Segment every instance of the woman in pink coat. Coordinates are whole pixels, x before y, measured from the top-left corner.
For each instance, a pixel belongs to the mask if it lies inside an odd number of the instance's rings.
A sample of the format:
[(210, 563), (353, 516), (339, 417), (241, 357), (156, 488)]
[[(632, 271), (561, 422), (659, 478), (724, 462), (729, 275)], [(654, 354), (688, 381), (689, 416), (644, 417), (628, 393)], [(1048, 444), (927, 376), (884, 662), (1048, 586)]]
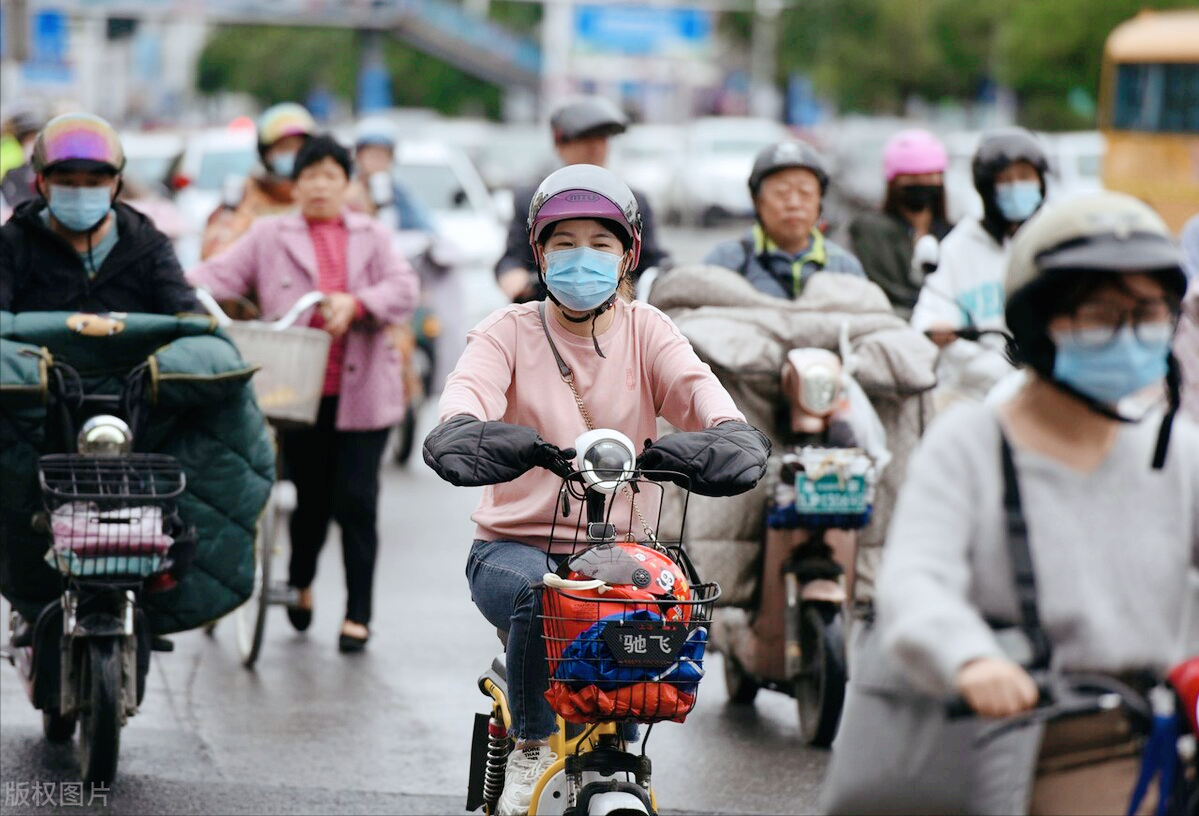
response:
[(280, 431), (279, 442), (284, 466), (297, 489), (298, 503), (290, 522), (291, 555), (289, 585), (299, 591), (287, 611), (296, 630), (305, 631), (311, 622), (313, 603), (311, 585), (330, 521), (336, 520), (341, 530), (348, 598), (338, 648), (343, 652), (361, 651), (369, 636), (373, 578), (377, 547), (377, 512), (380, 464), (390, 429), (406, 410), (398, 356), (384, 328), (409, 318), (417, 298), (418, 278), (393, 245), (384, 225), (344, 207), (352, 163), (348, 151), (329, 136), (312, 136), (298, 153), (292, 177), (300, 213), (258, 219), (246, 234), (225, 251), (189, 272), (190, 283), (210, 289), (218, 299), (255, 294), (265, 320), (278, 319), (302, 296), (315, 289), (327, 294), (321, 306), (300, 319), (333, 335), (318, 418), (311, 428)]

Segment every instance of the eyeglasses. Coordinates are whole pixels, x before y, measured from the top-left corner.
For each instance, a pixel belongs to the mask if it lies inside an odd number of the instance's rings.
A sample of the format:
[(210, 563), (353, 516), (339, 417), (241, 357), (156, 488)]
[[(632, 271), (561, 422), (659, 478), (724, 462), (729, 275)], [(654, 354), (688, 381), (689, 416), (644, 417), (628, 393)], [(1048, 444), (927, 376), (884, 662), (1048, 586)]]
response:
[(1165, 298), (1138, 299), (1131, 310), (1121, 308), (1110, 302), (1089, 301), (1080, 305), (1070, 317), (1072, 337), (1082, 346), (1097, 348), (1111, 344), (1124, 325), (1130, 325), (1137, 341), (1144, 346), (1168, 340), (1173, 333), (1179, 318), (1178, 306)]

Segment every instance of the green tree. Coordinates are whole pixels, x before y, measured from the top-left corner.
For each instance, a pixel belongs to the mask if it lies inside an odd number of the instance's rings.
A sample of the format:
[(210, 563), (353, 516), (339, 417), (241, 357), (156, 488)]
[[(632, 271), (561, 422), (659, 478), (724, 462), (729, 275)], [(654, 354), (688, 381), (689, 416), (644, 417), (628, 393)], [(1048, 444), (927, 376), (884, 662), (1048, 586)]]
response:
[(540, 3), (524, 2), (520, 0), (491, 0), (489, 19), (504, 26), (514, 32), (527, 35), (535, 33), (543, 16), (543, 7)]
[(1079, 87), (1095, 100), (1097, 94), (1104, 42), (1114, 27), (1143, 9), (1163, 9), (1193, 7), (1194, 0), (1056, 0), (1010, 0), (999, 31), (1000, 76), (1019, 94), (1022, 122), (1032, 127), (1051, 129), (1095, 126), (1094, 116), (1076, 113), (1067, 101), (1072, 91)]
[[(212, 33), (200, 57), (196, 85), (201, 92), (237, 91), (251, 94), (264, 105), (287, 100), (303, 102), (313, 88), (324, 87), (342, 100), (353, 100), (362, 47), (357, 33), (349, 29), (270, 26), (220, 26)], [(397, 106), (431, 107), (449, 115), (466, 113), (499, 117), (501, 94), (496, 86), (464, 73), (435, 58), (388, 38), (384, 45), (384, 60), (392, 78), (393, 100)]]
[[(1194, 6), (1193, 0), (833, 0), (805, 0), (785, 9), (778, 21), (778, 55), (779, 79), (796, 70), (810, 74), (819, 91), (834, 100), (842, 110), (894, 114), (914, 94), (931, 101), (973, 101), (985, 84), (1000, 82), (1016, 90), (1022, 124), (1045, 129), (1094, 127), (1094, 112), (1085, 102), (1096, 98), (1104, 42), (1111, 29), (1143, 8), (1162, 9)], [(725, 15), (720, 31), (748, 48), (752, 17), (744, 12)]]

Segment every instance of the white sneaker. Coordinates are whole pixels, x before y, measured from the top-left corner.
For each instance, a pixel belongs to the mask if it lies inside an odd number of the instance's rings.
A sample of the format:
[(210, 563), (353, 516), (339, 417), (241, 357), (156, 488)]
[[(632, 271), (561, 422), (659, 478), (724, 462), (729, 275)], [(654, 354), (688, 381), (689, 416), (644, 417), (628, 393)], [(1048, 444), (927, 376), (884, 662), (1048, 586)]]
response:
[(497, 804), (497, 816), (522, 816), (528, 813), (532, 798), (534, 787), (545, 772), (559, 757), (547, 746), (541, 745), (512, 751), (509, 756), (506, 767), (504, 788)]

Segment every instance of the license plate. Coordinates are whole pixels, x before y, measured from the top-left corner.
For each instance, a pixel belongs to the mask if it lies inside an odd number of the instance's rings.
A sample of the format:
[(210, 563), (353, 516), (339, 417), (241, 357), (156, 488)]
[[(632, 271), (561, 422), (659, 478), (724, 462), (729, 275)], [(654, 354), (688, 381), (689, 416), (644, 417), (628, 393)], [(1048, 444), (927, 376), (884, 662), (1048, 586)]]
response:
[(804, 471), (796, 475), (796, 509), (799, 514), (865, 513), (869, 507), (868, 484), (865, 475), (840, 476), (835, 473), (827, 473), (814, 481)]
[(687, 625), (679, 622), (651, 621), (611, 621), (603, 628), (602, 636), (617, 665), (623, 667), (666, 668), (677, 661), (688, 634)]

